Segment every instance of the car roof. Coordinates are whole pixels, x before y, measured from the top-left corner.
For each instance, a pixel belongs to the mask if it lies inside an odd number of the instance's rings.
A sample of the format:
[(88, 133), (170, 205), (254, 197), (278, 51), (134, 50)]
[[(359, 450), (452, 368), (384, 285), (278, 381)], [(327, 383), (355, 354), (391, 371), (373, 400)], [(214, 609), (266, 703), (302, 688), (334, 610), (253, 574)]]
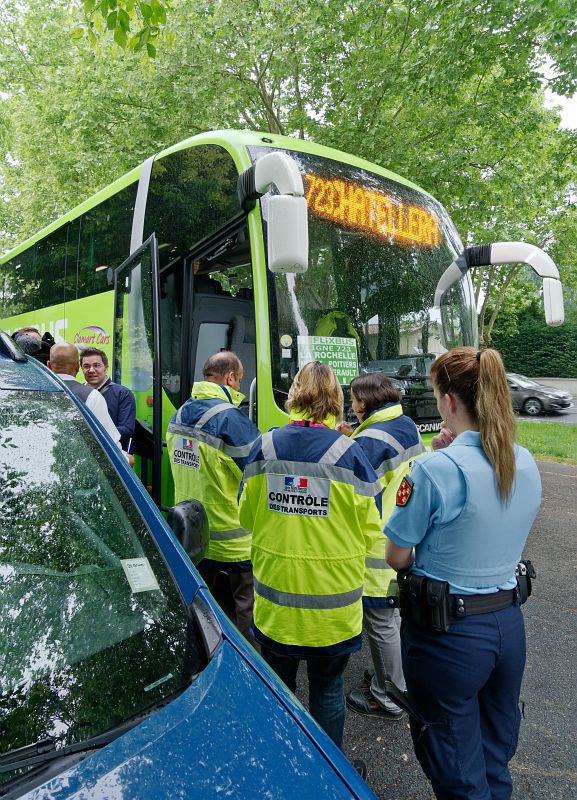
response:
[(0, 390), (11, 390), (16, 389), (34, 391), (61, 392), (62, 388), (52, 373), (34, 358), (26, 356), (19, 346), (4, 332), (0, 331)]

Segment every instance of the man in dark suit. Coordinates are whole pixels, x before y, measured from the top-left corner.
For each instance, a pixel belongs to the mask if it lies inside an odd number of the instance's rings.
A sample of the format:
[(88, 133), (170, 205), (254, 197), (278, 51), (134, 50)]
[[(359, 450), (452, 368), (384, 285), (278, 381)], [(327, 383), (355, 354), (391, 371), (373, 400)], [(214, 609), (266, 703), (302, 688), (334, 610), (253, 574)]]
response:
[(108, 365), (108, 358), (105, 352), (96, 348), (88, 348), (80, 352), (80, 364), (87, 384), (101, 393), (105, 400), (111, 417), (121, 436), (122, 449), (130, 453), (132, 449), (131, 442), (134, 435), (136, 408), (135, 398), (128, 388), (112, 382), (107, 373)]

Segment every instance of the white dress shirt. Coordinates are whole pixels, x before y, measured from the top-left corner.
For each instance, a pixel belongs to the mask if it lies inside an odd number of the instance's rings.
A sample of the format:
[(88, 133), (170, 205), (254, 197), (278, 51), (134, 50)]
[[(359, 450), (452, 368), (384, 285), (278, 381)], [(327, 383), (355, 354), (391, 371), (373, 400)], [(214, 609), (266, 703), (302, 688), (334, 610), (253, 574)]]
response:
[[(97, 390), (92, 389), (86, 400), (86, 405), (98, 420), (113, 441), (120, 447), (120, 434), (113, 422), (110, 416), (106, 402), (103, 396)], [(74, 377), (68, 374), (58, 373), (58, 377), (64, 381), (77, 381)]]

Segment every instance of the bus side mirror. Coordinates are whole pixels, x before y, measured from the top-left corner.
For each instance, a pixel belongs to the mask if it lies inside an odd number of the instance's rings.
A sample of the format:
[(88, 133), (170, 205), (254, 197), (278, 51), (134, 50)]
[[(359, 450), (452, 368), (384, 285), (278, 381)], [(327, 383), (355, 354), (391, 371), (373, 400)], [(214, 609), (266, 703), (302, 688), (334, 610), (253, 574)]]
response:
[(203, 558), (209, 543), (209, 530), (207, 516), (203, 505), (195, 500), (187, 500), (176, 505), (169, 510), (167, 516), (167, 522), (174, 532), (178, 540), (193, 563), (197, 565)]
[(273, 273), (305, 273), (308, 268), (308, 237), (307, 204), (305, 198), (285, 195), (274, 195), (269, 198), (268, 207), (268, 228), (267, 232), (268, 248), (268, 268)]
[(268, 197), (267, 241), (268, 269), (274, 273), (305, 273), (308, 268), (308, 227), (307, 208), (302, 177), (295, 161), (286, 153), (275, 151), (267, 154), (258, 159), (252, 167), (246, 170), (239, 177), (238, 190), (240, 206), (247, 212), (254, 208), (256, 201), (269, 191), (272, 186), (276, 187), (279, 193)]
[(440, 278), (435, 291), (434, 306), (439, 308), (443, 294), (471, 268), (477, 266), (522, 263), (528, 264), (543, 281), (543, 296), (546, 324), (556, 326), (564, 322), (564, 307), (562, 285), (557, 267), (549, 255), (536, 246), (521, 242), (499, 242), (494, 244), (468, 247), (449, 266)]
[(543, 278), (543, 298), (546, 322), (548, 325), (555, 326), (561, 325), (564, 320), (564, 306), (562, 285), (561, 281), (553, 278)]

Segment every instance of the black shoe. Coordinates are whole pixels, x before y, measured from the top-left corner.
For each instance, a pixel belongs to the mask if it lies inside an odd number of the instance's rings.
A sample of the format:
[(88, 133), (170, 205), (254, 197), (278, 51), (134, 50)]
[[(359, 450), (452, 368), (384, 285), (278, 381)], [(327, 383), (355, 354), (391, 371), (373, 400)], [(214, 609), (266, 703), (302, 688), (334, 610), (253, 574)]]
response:
[(372, 682), (372, 680), (375, 674), (375, 670), (373, 669), (365, 669), (364, 674), (364, 681), (366, 685), (370, 686)]
[(357, 713), (373, 717), (383, 718), (393, 721), (400, 721), (406, 716), (405, 712), (400, 709), (396, 712), (391, 711), (381, 706), (373, 696), (369, 689), (364, 690), (352, 690), (346, 697), (346, 703), (349, 708)]
[(367, 766), (364, 760), (360, 759), (352, 759), (351, 763), (353, 767), (359, 774), (363, 780), (366, 780), (368, 771)]

